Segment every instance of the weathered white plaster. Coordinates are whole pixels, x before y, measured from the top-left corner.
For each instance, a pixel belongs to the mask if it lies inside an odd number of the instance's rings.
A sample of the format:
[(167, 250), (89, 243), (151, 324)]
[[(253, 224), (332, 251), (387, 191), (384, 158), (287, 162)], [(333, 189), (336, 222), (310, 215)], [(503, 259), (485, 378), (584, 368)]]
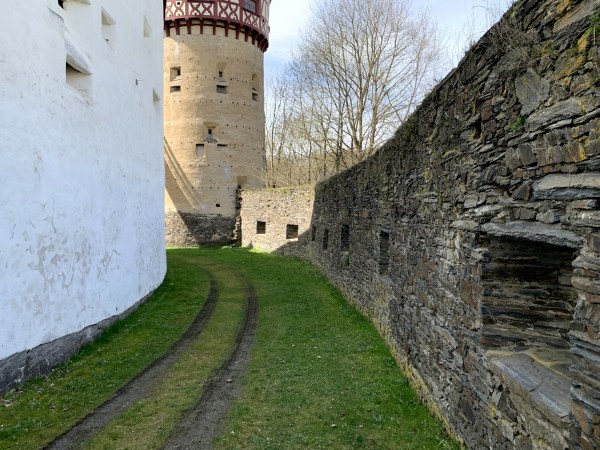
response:
[[(38, 0), (31, 2), (10, 2), (10, 12), (1, 17), (3, 31), (0, 41), (0, 224), (0, 360), (82, 329), (125, 310), (158, 286), (165, 275), (163, 200), (164, 182), (162, 106), (155, 93), (162, 92), (162, 3), (143, 0), (65, 0), (63, 10), (56, 0)], [(67, 83), (66, 62), (71, 65), (73, 78)], [(103, 23), (103, 12), (113, 23)]]

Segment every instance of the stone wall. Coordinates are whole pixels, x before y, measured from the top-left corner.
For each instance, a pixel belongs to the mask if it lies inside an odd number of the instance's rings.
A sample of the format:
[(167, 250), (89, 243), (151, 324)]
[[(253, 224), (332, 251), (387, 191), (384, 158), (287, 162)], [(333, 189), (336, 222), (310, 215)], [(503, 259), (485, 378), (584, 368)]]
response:
[(298, 254), (301, 244), (308, 245), (310, 238), (310, 228), (315, 190), (311, 187), (301, 187), (299, 188), (287, 188), (256, 190), (244, 190), (241, 194), (241, 208), (240, 212), (242, 235), (241, 244), (245, 247), (252, 247), (267, 251), (283, 249), (289, 254)]
[[(305, 256), (317, 264), (357, 307), (374, 321), (413, 383), (432, 408), (470, 449), (600, 449), (600, 37), (599, 0), (521, 0), (465, 57), (459, 66), (432, 92), (417, 111), (371, 159), (317, 186), (311, 231), (301, 239)], [(275, 220), (265, 208), (257, 215)]]
[(235, 218), (222, 216), (213, 216), (190, 213), (172, 211), (165, 214), (165, 227), (166, 245), (170, 247), (191, 247), (218, 244), (227, 244), (233, 242), (234, 236)]

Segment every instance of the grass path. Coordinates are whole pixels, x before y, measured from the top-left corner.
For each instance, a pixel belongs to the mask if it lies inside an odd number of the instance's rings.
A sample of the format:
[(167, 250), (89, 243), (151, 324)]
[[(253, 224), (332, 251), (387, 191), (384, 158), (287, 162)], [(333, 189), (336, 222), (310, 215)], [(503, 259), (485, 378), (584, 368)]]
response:
[(96, 407), (168, 349), (190, 324), (208, 293), (207, 270), (216, 276), (222, 295), (200, 338), (189, 347), (150, 394), (120, 415), (83, 447), (95, 449), (133, 449), (160, 448), (181, 420), (185, 412), (197, 404), (209, 379), (230, 355), (242, 319), (245, 287), (236, 274), (240, 273), (254, 284), (260, 303), (258, 325), (251, 362), (243, 379), (242, 394), (229, 413), (220, 436), (214, 443), (214, 449), (458, 449), (457, 445), (445, 435), (442, 427), (419, 402), (372, 325), (346, 303), (339, 293), (312, 266), (276, 255), (259, 254), (240, 249), (178, 249), (168, 251), (169, 272), (164, 284), (150, 301), (130, 317), (113, 328), (95, 344), (87, 347), (71, 362), (44, 379), (28, 383), (21, 392), (0, 396), (0, 448), (36, 449), (55, 438)]
[(58, 368), (45, 378), (31, 381), (18, 391), (14, 391), (0, 397), (0, 449), (39, 449), (69, 429), (85, 416), (111, 397), (114, 393), (160, 356), (165, 353), (190, 325), (208, 295), (210, 283), (207, 274), (201, 270), (190, 270), (192, 262), (184, 258), (170, 257), (169, 262), (169, 271), (162, 285), (148, 301), (126, 319), (109, 328), (96, 342), (83, 348), (71, 362)]

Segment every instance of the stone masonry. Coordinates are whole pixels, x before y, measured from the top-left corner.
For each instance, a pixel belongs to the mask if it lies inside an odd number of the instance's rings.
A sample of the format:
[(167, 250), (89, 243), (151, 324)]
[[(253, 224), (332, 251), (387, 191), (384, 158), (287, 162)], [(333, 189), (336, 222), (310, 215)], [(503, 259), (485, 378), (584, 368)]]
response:
[[(312, 222), (293, 249), (318, 265), (358, 309), (371, 318), (396, 355), (397, 360), (430, 407), (470, 449), (600, 449), (600, 0), (531, 0), (518, 2), (479, 42), (425, 100), (420, 108), (372, 158), (316, 187)], [(256, 233), (251, 224), (260, 221), (287, 223), (286, 212), (273, 207), (285, 202), (245, 195), (242, 203), (243, 233)], [(256, 236), (244, 236), (243, 242), (261, 246)], [(301, 197), (307, 215), (311, 214), (311, 204)], [(286, 252), (292, 247), (282, 239), (280, 248)]]
[(294, 254), (293, 249), (297, 249), (298, 239), (305, 239), (310, 229), (314, 196), (314, 190), (309, 187), (302, 188), (287, 188), (256, 190), (243, 190), (242, 195), (241, 221), (242, 225), (242, 247), (254, 247), (264, 250), (273, 251), (286, 245), (289, 247), (288, 254)]

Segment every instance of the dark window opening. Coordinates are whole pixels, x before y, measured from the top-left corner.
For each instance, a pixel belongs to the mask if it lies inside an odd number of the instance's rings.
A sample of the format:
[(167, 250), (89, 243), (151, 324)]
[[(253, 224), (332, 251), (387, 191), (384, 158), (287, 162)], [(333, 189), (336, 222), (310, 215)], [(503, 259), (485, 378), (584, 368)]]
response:
[(499, 239), (492, 239), (489, 244), (490, 262), (483, 266), (482, 280), (484, 288), (481, 310), (483, 326), (482, 331), (482, 343), (487, 347), (495, 347), (528, 348), (532, 346), (540, 346), (570, 349), (569, 335), (570, 325), (577, 300), (577, 295), (571, 284), (573, 253), (572, 249), (545, 244)]
[(382, 231), (380, 232), (379, 265), (379, 273), (386, 276), (389, 272), (390, 248), (390, 238), (389, 233)]
[(204, 144), (196, 144), (196, 156), (197, 158), (201, 158), (205, 156), (205, 151)]
[(329, 232), (330, 231), (326, 229), (324, 230), (323, 241), (323, 250), (327, 250), (328, 248)]
[(474, 130), (474, 138), (475, 140), (479, 140), (481, 138), (482, 134), (482, 123), (481, 119), (475, 123)]
[[(571, 400), (571, 374), (569, 368), (574, 361), (569, 333), (572, 326), (574, 312), (578, 299), (577, 292), (572, 285), (574, 249), (535, 242), (497, 238), (492, 238), (483, 244), (488, 247), (489, 255), (482, 267), (481, 281), (483, 289), (480, 308), (482, 325), (480, 331), (481, 344), (485, 349), (502, 350), (501, 354), (491, 360), (492, 367), (502, 372), (509, 391), (518, 392), (535, 409), (552, 415), (551, 419), (558, 421), (568, 413)], [(555, 405), (562, 405), (558, 410)]]
[(218, 73), (218, 77), (221, 78), (223, 78), (223, 71), (219, 71)]
[(217, 203), (215, 206), (218, 208), (220, 208), (220, 204)]
[(341, 251), (349, 251), (350, 241), (349, 237), (350, 235), (350, 229), (349, 225), (345, 224), (343, 224), (341, 230), (341, 240), (340, 245)]
[(298, 237), (299, 229), (298, 225), (291, 224), (287, 224), (286, 229), (286, 239), (297, 239)]
[(170, 70), (170, 80), (173, 81), (181, 78), (181, 67), (172, 67)]
[(172, 93), (181, 92), (181, 86), (179, 85), (175, 85), (170, 87), (170, 92)]
[(254, 101), (258, 101), (258, 91), (257, 93), (256, 89), (252, 89), (252, 100)]
[(257, 13), (256, 5), (256, 1), (254, 0), (243, 0), (244, 8), (254, 13)]
[(256, 234), (266, 234), (266, 222), (262, 221), (257, 221), (256, 224)]
[(312, 226), (311, 233), (311, 240), (313, 243), (316, 239), (316, 226)]
[(216, 90), (217, 93), (226, 94), (227, 92), (227, 86), (221, 85), (217, 85)]

